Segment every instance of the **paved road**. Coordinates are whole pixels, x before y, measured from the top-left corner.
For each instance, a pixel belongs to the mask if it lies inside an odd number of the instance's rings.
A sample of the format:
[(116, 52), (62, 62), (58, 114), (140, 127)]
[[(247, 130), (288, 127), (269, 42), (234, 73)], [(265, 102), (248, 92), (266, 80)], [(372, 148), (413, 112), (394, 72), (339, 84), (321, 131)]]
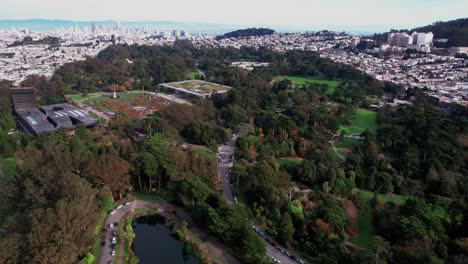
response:
[[(117, 230), (117, 225), (115, 223), (118, 223), (121, 218), (134, 209), (141, 208), (154, 208), (161, 212), (174, 212), (181, 219), (186, 221), (191, 226), (190, 228), (204, 243), (207, 246), (214, 252), (225, 260), (226, 263), (233, 264), (240, 264), (240, 262), (230, 253), (228, 249), (217, 240), (211, 236), (205, 231), (197, 226), (186, 212), (182, 208), (168, 204), (162, 201), (152, 200), (135, 200), (130, 205), (126, 205), (119, 209), (114, 214), (110, 214), (106, 220), (105, 224), (108, 231), (105, 237), (105, 244), (101, 249), (101, 253), (98, 264), (105, 264), (114, 263), (114, 258), (118, 258), (111, 255), (113, 248), (111, 247), (112, 243), (113, 232)], [(109, 223), (114, 223), (113, 229), (109, 228)]]
[[(238, 138), (244, 136), (248, 133), (248, 129), (241, 129), (238, 133), (234, 134), (225, 144), (221, 145), (218, 149), (218, 170), (220, 178), (223, 184), (223, 192), (225, 196), (229, 203), (236, 203), (234, 197), (230, 175), (230, 168), (233, 162), (233, 157), (235, 145)], [(267, 236), (262, 230), (256, 232), (262, 239), (265, 243), (267, 255), (276, 259), (277, 259), (283, 263), (295, 264), (298, 263), (286, 255), (287, 251), (282, 248), (278, 246), (277, 247), (278, 243), (272, 242), (277, 246), (275, 247), (266, 241), (266, 239), (273, 242), (272, 238)], [(283, 250), (284, 254), (279, 250)], [(259, 235), (261, 231), (262, 235)]]
[(229, 203), (234, 203), (234, 197), (231, 184), (230, 176), (230, 172), (231, 166), (233, 159), (233, 152), (236, 140), (237, 140), (237, 135), (229, 139), (228, 142), (218, 148), (218, 173), (223, 185), (223, 192), (225, 196)]

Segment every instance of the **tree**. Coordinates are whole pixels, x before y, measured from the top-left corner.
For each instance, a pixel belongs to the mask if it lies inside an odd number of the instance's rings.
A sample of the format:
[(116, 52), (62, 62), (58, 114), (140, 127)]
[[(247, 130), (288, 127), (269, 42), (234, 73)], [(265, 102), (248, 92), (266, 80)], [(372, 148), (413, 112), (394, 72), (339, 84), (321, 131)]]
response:
[(292, 200), (288, 205), (288, 211), (290, 215), (294, 216), (295, 220), (298, 221), (302, 220), (304, 219), (303, 208), (301, 202), (298, 200)]
[(379, 236), (373, 236), (372, 241), (373, 242), (369, 244), (369, 255), (368, 259), (370, 260), (370, 263), (379, 264), (384, 264), (392, 261), (392, 254), (391, 247), (390, 243), (381, 237)]
[(10, 233), (10, 234), (0, 237), (0, 263), (11, 264), (19, 263), (19, 260), (21, 252), (21, 235), (17, 233)]
[(194, 177), (190, 177), (182, 183), (181, 192), (179, 195), (182, 203), (186, 206), (204, 203), (210, 194), (211, 190), (209, 186), (205, 183), (199, 179)]
[[(78, 261), (78, 257), (83, 255), (90, 250), (94, 241), (93, 232), (98, 221), (98, 205), (95, 191), (87, 181), (73, 173), (68, 149), (63, 144), (59, 144), (61, 139), (59, 134), (41, 136), (39, 145), (29, 145), (24, 154), (18, 156), (19, 162), (14, 180), (2, 188), (4, 207), (10, 217), (16, 221), (6, 221), (0, 230), (6, 230), (6, 234), (1, 234), (14, 249), (14, 240), (20, 236), (21, 245), (19, 252), (19, 263), (74, 263)], [(16, 258), (10, 254), (4, 255), (11, 259)], [(1, 240), (0, 245), (7, 241)]]
[(158, 176), (158, 190), (161, 190), (161, 185), (162, 177), (169, 173), (172, 169), (170, 165), (168, 156), (169, 150), (169, 141), (161, 134), (156, 134), (144, 141), (143, 146), (142, 154), (141, 155), (145, 174), (148, 176), (148, 185), (150, 192), (153, 188), (153, 178)]
[(285, 212), (282, 217), (280, 223), (278, 227), (278, 241), (284, 245), (288, 245), (290, 241), (291, 241), (295, 231), (291, 217), (289, 213)]
[(129, 177), (129, 163), (121, 158), (112, 155), (106, 154), (102, 155), (98, 156), (98, 158), (90, 162), (87, 170), (89, 174), (99, 185), (109, 187), (113, 198), (117, 192), (119, 197), (130, 188)]

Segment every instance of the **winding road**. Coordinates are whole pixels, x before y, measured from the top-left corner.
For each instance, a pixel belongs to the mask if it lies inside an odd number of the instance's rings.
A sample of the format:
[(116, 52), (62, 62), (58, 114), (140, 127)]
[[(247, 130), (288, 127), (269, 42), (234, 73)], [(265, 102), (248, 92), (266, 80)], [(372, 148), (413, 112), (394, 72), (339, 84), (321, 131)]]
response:
[[(232, 167), (234, 151), (235, 145), (238, 138), (247, 135), (249, 129), (245, 128), (242, 128), (235, 134), (223, 145), (219, 146), (217, 155), (218, 159), (218, 168), (219, 176), (223, 184), (223, 192), (225, 196), (229, 203), (237, 203), (237, 199), (233, 192), (230, 174), (230, 168)], [(278, 260), (282, 263), (292, 264), (301, 263), (301, 262), (293, 260), (292, 258), (300, 259), (293, 256), (285, 249), (281, 247), (270, 237), (257, 227), (253, 230), (261, 237), (263, 242), (265, 243), (267, 255), (274, 259)]]

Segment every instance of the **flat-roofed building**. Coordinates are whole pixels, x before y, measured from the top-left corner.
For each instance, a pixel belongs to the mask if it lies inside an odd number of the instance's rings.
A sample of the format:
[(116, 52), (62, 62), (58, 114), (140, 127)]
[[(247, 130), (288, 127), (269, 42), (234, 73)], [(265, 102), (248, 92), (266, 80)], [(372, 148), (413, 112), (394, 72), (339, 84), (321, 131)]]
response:
[(86, 127), (94, 126), (97, 122), (97, 120), (87, 113), (71, 105), (66, 103), (58, 104), (42, 106), (41, 105), (40, 109), (48, 118), (50, 122), (54, 124), (57, 128), (59, 127), (74, 128), (77, 124), (82, 124)]
[(18, 125), (22, 130), (29, 134), (36, 135), (46, 132), (50, 132), (55, 131), (60, 128), (75, 128), (78, 124), (82, 124), (86, 127), (91, 127), (97, 124), (97, 120), (87, 113), (71, 105), (66, 103), (42, 106), (41, 105), (40, 110), (36, 109), (35, 104), (36, 100), (35, 99), (34, 89), (29, 87), (25, 88), (22, 87), (18, 88), (10, 88), (10, 95)]
[(174, 92), (179, 93), (191, 95), (199, 97), (209, 97), (213, 94), (227, 93), (232, 87), (224, 85), (214, 83), (200, 80), (187, 80), (183, 81), (167, 83), (162, 83), (158, 85), (164, 89), (169, 90)]
[(16, 112), (17, 118), (17, 122), (20, 128), (25, 132), (32, 135), (37, 135), (44, 132), (51, 132), (57, 130), (48, 120), (46, 115), (36, 109), (34, 109), (30, 111), (24, 111)]

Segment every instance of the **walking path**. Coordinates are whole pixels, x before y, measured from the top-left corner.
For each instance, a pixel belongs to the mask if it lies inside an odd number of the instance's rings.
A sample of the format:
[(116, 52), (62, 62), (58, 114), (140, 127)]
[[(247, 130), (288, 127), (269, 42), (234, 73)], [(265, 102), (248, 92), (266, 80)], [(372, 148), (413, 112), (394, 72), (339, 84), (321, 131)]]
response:
[(331, 145), (333, 150), (336, 154), (336, 155), (342, 160), (338, 162), (340, 163), (345, 162), (346, 159), (339, 153), (335, 145), (335, 141), (334, 140), (330, 140), (329, 142)]

